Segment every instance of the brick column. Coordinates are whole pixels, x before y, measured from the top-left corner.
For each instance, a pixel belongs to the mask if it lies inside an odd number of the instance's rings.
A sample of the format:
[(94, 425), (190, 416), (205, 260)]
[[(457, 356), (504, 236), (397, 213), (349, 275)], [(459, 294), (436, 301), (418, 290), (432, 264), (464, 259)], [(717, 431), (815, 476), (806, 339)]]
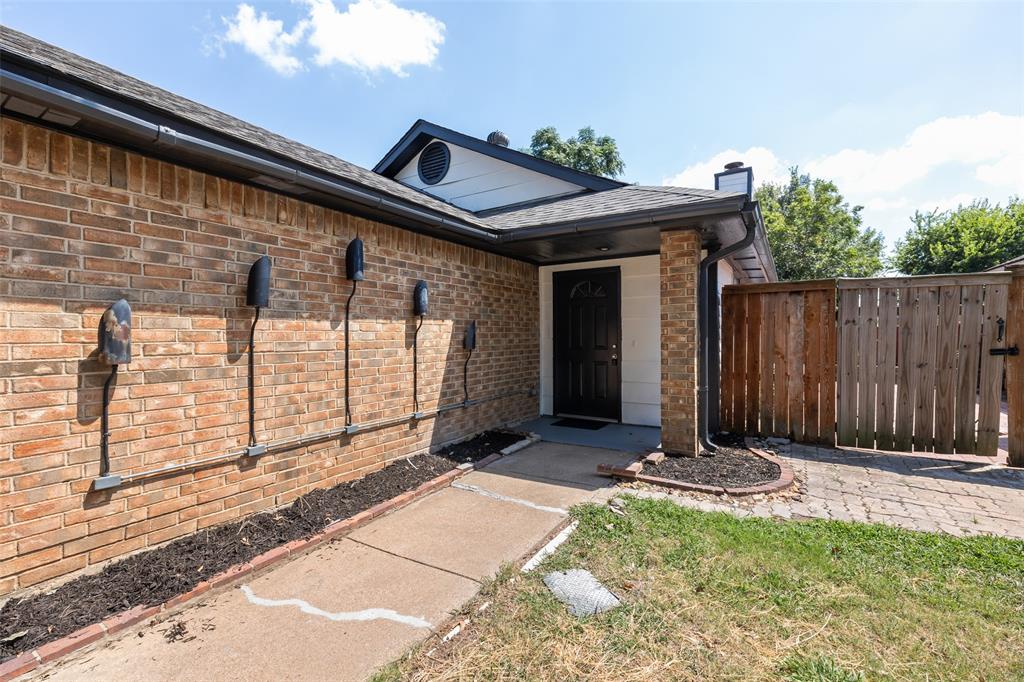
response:
[(661, 432), (663, 449), (667, 452), (694, 456), (698, 451), (696, 434), (697, 410), (697, 278), (700, 255), (700, 234), (693, 229), (661, 233), (660, 251), (661, 319)]

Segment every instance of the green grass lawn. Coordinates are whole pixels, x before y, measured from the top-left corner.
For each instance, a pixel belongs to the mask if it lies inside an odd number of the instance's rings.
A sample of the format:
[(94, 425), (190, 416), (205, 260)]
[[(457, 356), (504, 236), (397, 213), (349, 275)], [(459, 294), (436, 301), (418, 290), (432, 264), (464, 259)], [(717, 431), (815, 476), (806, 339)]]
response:
[[(964, 538), (906, 531), (877, 525), (818, 521), (788, 522), (697, 512), (663, 501), (626, 498), (626, 516), (614, 515), (607, 507), (585, 506), (573, 510), (581, 524), (570, 540), (536, 571), (525, 576), (508, 567), (465, 611), (471, 615), (484, 601), (491, 604), (461, 635), (443, 646), (434, 638), (378, 674), (377, 679), (715, 680), (720, 679), (849, 680), (1024, 680), (1024, 542), (986, 537)], [(579, 620), (550, 595), (540, 579), (547, 570), (587, 567), (625, 602), (622, 608)]]

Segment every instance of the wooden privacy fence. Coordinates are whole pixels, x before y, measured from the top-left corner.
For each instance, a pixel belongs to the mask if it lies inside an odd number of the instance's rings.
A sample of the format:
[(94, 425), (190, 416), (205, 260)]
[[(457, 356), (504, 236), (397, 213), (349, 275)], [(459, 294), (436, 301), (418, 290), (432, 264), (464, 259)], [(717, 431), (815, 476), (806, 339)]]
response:
[(721, 350), (721, 398), (720, 415), (722, 428), (732, 432), (786, 437), (805, 442), (834, 443), (836, 372), (835, 280), (727, 286), (723, 288)]
[(851, 279), (839, 281), (838, 444), (873, 449), (995, 455), (998, 443), (1004, 356), (991, 354), (989, 350), (1006, 348), (1007, 295), (1011, 279), (1010, 273), (981, 273), (965, 275), (904, 278)]
[[(722, 297), (721, 427), (739, 433), (786, 437), (798, 441), (887, 450), (995, 455), (998, 447), (1000, 407), (1006, 358), (1006, 350), (1022, 337), (1024, 304), (1024, 273), (995, 272), (948, 276), (852, 279), (725, 286)], [(1019, 365), (1013, 365), (1008, 377), (1011, 461), (1024, 456), (1024, 421), (1015, 411), (1022, 392)], [(1008, 297), (1013, 311), (1014, 320), (1008, 321)]]

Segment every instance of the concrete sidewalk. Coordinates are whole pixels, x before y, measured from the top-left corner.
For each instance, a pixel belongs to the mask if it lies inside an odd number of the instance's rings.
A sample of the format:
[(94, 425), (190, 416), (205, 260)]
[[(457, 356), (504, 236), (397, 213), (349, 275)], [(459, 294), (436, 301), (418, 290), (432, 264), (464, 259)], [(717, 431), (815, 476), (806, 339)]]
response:
[[(529, 554), (565, 522), (567, 509), (577, 503), (605, 499), (612, 494), (609, 480), (595, 475), (597, 463), (629, 463), (635, 454), (541, 442), (458, 480), (452, 486), (430, 495), (326, 545), (229, 590), (198, 601), (161, 623), (140, 626), (30, 674), (29, 679), (68, 680), (285, 680), (362, 680), (432, 633), (442, 631), (450, 615), (475, 595), (484, 580), (494, 575), (503, 562), (514, 562)], [(186, 632), (174, 642), (164, 636), (175, 623), (183, 623)]]

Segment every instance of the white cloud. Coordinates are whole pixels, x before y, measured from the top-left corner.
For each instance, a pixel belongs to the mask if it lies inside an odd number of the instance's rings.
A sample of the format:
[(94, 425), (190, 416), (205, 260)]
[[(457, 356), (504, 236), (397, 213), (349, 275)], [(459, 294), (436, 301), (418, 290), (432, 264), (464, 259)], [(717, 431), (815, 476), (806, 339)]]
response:
[(891, 199), (875, 197), (868, 200), (863, 204), (866, 209), (874, 211), (885, 211), (906, 208), (911, 203), (907, 197), (900, 197)]
[(663, 185), (697, 188), (714, 188), (714, 174), (723, 171), (725, 164), (734, 161), (741, 161), (753, 169), (755, 183), (759, 185), (766, 182), (776, 183), (786, 181), (789, 177), (788, 164), (784, 163), (772, 150), (762, 147), (752, 147), (742, 152), (731, 149), (717, 154), (709, 159), (689, 166), (679, 173), (663, 180)]
[(974, 166), (978, 179), (1018, 190), (1024, 187), (1024, 117), (990, 112), (976, 116), (944, 117), (917, 127), (900, 146), (875, 152), (861, 149), (846, 149), (802, 164), (802, 168), (813, 175), (834, 180), (843, 191), (853, 195), (900, 190), (946, 165)]
[(222, 18), (227, 27), (222, 42), (238, 44), (282, 75), (291, 76), (305, 68), (303, 58), (296, 53), (303, 44), (313, 49), (312, 62), (321, 67), (343, 64), (367, 74), (388, 71), (398, 76), (407, 76), (405, 68), (409, 66), (428, 66), (434, 64), (444, 40), (445, 24), (424, 12), (400, 8), (389, 0), (358, 0), (340, 11), (333, 0), (301, 0), (307, 14), (286, 32), (283, 21), (271, 18), (266, 12), (258, 13), (250, 4), (239, 4), (234, 18)]
[(916, 209), (923, 213), (929, 213), (936, 210), (941, 212), (958, 208), (960, 206), (966, 206), (970, 204), (977, 198), (976, 195), (969, 193), (958, 193), (951, 196), (920, 202)]
[(280, 74), (290, 76), (302, 69), (302, 62), (292, 54), (293, 47), (300, 42), (307, 27), (306, 22), (299, 22), (291, 32), (286, 32), (282, 21), (270, 18), (265, 11), (257, 15), (253, 7), (247, 4), (239, 4), (235, 17), (230, 19), (224, 18), (227, 28), (224, 38), (225, 42), (240, 44), (247, 51), (259, 58)]
[(950, 210), (982, 197), (1004, 204), (1009, 196), (1024, 193), (1024, 117), (989, 112), (977, 115), (939, 118), (914, 128), (900, 144), (880, 149), (847, 149), (803, 159), (788, 157), (780, 151), (762, 147), (753, 147), (743, 152), (730, 149), (688, 166), (679, 173), (664, 180), (663, 184), (694, 187), (713, 187), (713, 176), (729, 161), (742, 160), (753, 168), (756, 183), (787, 181), (789, 166), (799, 165), (801, 172), (834, 181), (850, 205), (863, 205), (865, 224), (882, 230), (888, 242), (893, 243), (909, 225), (908, 217), (915, 211)]
[(398, 76), (406, 76), (405, 66), (433, 64), (444, 41), (445, 24), (423, 12), (399, 8), (388, 0), (359, 0), (340, 13), (331, 0), (310, 0), (310, 21), (313, 27), (309, 42), (316, 50), (315, 61), (320, 67), (339, 63), (370, 73), (386, 69)]

